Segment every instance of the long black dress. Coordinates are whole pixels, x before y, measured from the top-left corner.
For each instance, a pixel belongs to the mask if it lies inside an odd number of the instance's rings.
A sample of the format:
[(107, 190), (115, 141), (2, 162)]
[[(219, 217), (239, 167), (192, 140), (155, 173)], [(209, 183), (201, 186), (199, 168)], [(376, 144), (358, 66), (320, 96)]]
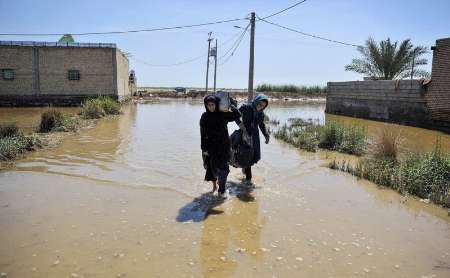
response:
[[(234, 121), (238, 120), (240, 116), (240, 112), (234, 107), (231, 108), (232, 112), (221, 112), (218, 110), (219, 104), (219, 99), (212, 95), (210, 95), (204, 98), (204, 103), (206, 111), (202, 115), (200, 120), (201, 142), (201, 150), (208, 153), (207, 172), (206, 170), (205, 181), (212, 181), (216, 180), (212, 172), (215, 169), (219, 169), (228, 173), (229, 169), (228, 163), (230, 156), (230, 142), (227, 124)], [(213, 100), (216, 104), (216, 111), (210, 113), (205, 104)]]

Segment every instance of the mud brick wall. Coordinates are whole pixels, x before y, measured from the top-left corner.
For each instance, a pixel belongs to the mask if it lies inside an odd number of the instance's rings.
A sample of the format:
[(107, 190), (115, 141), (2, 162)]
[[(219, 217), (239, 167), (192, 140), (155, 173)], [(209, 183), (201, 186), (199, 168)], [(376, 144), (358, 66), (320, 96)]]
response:
[(431, 118), (435, 121), (450, 125), (450, 38), (437, 40), (433, 52), (432, 77), (432, 81), (429, 86), (426, 96), (427, 106), (429, 110)]

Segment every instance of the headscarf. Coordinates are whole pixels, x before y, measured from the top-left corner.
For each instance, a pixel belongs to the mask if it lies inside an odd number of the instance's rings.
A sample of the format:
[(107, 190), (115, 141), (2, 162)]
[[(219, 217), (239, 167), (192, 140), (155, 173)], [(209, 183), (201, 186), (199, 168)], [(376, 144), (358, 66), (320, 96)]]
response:
[[(218, 112), (219, 106), (219, 99), (215, 96), (210, 94), (204, 97), (204, 104), (206, 111), (206, 112), (211, 113)], [(207, 107), (207, 103), (209, 102), (214, 102), (216, 105), (215, 111), (214, 112), (210, 112)]]
[(258, 94), (260, 95), (257, 95), (254, 99), (252, 103), (253, 108), (256, 109), (256, 107), (261, 101), (265, 101), (267, 104), (263, 110), (268, 106), (269, 102), (269, 100), (267, 96), (263, 94)]

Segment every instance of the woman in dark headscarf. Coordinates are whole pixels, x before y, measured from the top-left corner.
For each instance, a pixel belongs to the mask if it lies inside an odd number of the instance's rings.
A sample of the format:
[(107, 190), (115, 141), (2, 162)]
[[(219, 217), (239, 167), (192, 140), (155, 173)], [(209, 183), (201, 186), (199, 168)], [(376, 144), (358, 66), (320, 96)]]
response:
[[(243, 104), (239, 109), (242, 115), (242, 123), (239, 119), (236, 122), (239, 126), (247, 135), (251, 136), (254, 150), (253, 157), (253, 164), (256, 164), (261, 158), (261, 154), (259, 132), (259, 128), (263, 134), (265, 138), (265, 143), (268, 144), (270, 139), (270, 136), (268, 132), (264, 123), (264, 109), (269, 105), (268, 97), (262, 94), (261, 95), (256, 96), (251, 104)], [(251, 166), (243, 169), (247, 181), (250, 181), (252, 178)]]
[(232, 112), (219, 112), (219, 99), (213, 95), (209, 95), (204, 98), (204, 103), (206, 110), (202, 115), (200, 120), (201, 140), (201, 146), (204, 163), (206, 171), (205, 180), (213, 182), (213, 193), (217, 188), (217, 180), (219, 187), (219, 195), (222, 196), (225, 192), (225, 186), (229, 170), (228, 162), (230, 157), (230, 143), (227, 125), (230, 122), (238, 120), (240, 116), (240, 112), (234, 105), (230, 105)]

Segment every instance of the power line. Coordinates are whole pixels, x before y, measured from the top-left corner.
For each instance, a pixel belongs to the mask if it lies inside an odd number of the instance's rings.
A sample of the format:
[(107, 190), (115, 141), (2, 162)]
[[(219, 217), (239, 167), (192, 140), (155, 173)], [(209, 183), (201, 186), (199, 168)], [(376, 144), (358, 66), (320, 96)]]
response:
[[(96, 32), (74, 33), (69, 34), (76, 36), (95, 35), (118, 34), (132, 33), (145, 32), (149, 32), (169, 30), (189, 28), (204, 26), (219, 24), (238, 21), (247, 20), (247, 18), (236, 18), (234, 19), (230, 19), (204, 23), (187, 25), (176, 26), (170, 27), (165, 27), (145, 29), (132, 30), (120, 31)], [(70, 33), (0, 33), (0, 36), (61, 36)]]
[(237, 43), (230, 55), (222, 62), (218, 65), (221, 66), (228, 62), (233, 56), (235, 52), (239, 46), (248, 30), (248, 27), (251, 25), (249, 24), (246, 28), (237, 42)]
[(227, 56), (227, 54), (231, 52), (235, 47), (242, 39), (243, 35), (244, 36), (248, 29), (250, 25), (249, 23), (241, 34), (241, 32), (239, 33), (240, 35), (232, 45), (224, 54), (219, 57), (219, 59), (221, 59), (226, 56)]
[[(203, 54), (198, 56), (184, 60), (183, 61), (169, 64), (155, 64), (149, 63), (143, 60), (135, 58), (131, 56), (130, 58), (145, 65), (153, 67), (166, 67), (177, 66), (189, 63), (194, 62), (204, 57), (204, 55)], [(227, 44), (233, 40), (235, 38), (241, 34), (241, 32), (238, 32), (232, 36), (227, 40), (218, 46), (223, 46)]]
[(307, 36), (318, 39), (326, 41), (344, 45), (348, 46), (357, 47), (363, 47), (360, 45), (339, 41), (312, 34), (304, 32), (294, 29), (272, 22), (268, 21), (263, 18), (259, 18), (260, 20), (264, 22), (292, 32), (298, 33), (302, 35)]
[(299, 5), (307, 1), (308, 0), (304, 0), (299, 2), (298, 2), (293, 5), (290, 6), (284, 9), (269, 15), (262, 18), (259, 19), (261, 20), (266, 19), (277, 15), (282, 13)]

